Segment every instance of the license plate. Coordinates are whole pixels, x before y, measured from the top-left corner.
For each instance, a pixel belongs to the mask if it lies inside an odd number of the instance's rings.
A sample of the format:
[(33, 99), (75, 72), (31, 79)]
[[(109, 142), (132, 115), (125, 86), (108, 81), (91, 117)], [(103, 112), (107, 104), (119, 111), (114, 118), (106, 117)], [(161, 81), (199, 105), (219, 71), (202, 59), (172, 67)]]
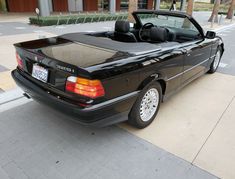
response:
[(45, 83), (47, 82), (48, 76), (48, 70), (36, 64), (33, 65), (32, 73), (32, 77), (33, 77)]

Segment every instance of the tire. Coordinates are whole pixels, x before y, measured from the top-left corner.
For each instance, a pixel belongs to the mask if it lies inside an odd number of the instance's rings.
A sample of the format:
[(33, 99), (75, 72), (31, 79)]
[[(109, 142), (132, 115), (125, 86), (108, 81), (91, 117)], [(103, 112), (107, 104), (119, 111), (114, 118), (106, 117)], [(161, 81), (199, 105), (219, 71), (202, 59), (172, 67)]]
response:
[(215, 70), (217, 70), (221, 59), (222, 53), (222, 48), (220, 47), (218, 47), (217, 51), (215, 55), (216, 55), (213, 60), (210, 66), (210, 68), (208, 72), (208, 73), (212, 73), (211, 74), (215, 72), (217, 71)]
[(133, 126), (140, 129), (147, 127), (155, 118), (157, 114), (160, 107), (160, 104), (162, 100), (162, 90), (161, 85), (157, 82), (153, 82), (145, 87), (141, 92), (135, 103), (132, 108), (129, 114), (129, 116), (128, 123)]

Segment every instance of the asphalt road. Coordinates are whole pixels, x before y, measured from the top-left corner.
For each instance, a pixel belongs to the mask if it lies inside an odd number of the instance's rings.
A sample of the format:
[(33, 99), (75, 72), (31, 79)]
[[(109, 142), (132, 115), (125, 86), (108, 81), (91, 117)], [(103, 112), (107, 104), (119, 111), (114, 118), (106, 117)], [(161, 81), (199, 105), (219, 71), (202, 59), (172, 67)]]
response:
[(227, 29), (217, 33), (220, 37), (221, 36), (224, 42), (225, 46), (225, 50), (222, 60), (221, 58), (221, 63), (219, 69), (218, 67), (218, 72), (235, 76), (235, 59), (234, 55), (235, 45), (235, 35), (234, 37), (235, 31), (235, 26), (231, 27), (233, 28), (229, 28)]
[[(11, 94), (11, 92), (0, 95), (0, 179), (36, 178), (40, 179), (49, 178), (57, 179), (68, 178), (147, 178), (152, 178), (171, 179), (175, 178), (186, 179), (196, 179), (201, 178), (206, 179), (217, 178), (217, 177), (168, 152), (161, 149), (115, 126), (98, 129), (85, 127), (78, 124), (69, 117), (59, 112), (41, 105), (33, 101), (28, 102), (28, 100), (18, 96), (20, 92), (16, 94)], [(232, 75), (235, 75), (235, 64), (233, 54), (235, 43), (233, 34), (235, 33), (235, 27), (219, 32), (226, 44), (226, 50), (221, 64), (219, 68), (219, 72)], [(28, 25), (16, 23), (0, 23), (0, 34), (5, 35), (16, 34), (16, 31), (20, 33), (27, 33), (43, 31), (59, 34), (62, 32), (71, 32), (77, 30), (78, 26), (64, 27), (62, 26), (58, 28), (52, 27), (45, 29), (33, 27), (28, 28)], [(97, 30), (97, 26), (91, 23), (88, 28), (83, 29), (82, 24), (78, 31), (93, 31)], [(102, 30), (113, 27), (113, 23), (99, 23)], [(9, 95), (8, 103), (2, 102)]]

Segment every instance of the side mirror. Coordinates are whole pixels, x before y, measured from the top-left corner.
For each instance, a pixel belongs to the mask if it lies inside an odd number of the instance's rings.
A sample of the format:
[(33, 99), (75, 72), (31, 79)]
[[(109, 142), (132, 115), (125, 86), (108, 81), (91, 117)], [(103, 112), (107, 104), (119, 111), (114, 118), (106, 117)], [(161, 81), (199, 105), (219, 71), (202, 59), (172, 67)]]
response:
[(207, 31), (206, 36), (205, 37), (209, 39), (212, 39), (216, 37), (216, 33), (213, 31)]

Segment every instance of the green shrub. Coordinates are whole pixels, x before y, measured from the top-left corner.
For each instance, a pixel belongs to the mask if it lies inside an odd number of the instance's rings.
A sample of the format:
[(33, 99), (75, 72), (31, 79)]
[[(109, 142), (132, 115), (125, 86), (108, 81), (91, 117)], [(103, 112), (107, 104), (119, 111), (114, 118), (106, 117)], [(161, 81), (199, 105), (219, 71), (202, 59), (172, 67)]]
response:
[(43, 26), (58, 25), (67, 24), (71, 24), (88, 23), (105, 21), (123, 20), (126, 20), (127, 18), (127, 14), (117, 14), (113, 15), (109, 14), (88, 14), (90, 15), (84, 14), (79, 14), (81, 15), (62, 16), (54, 16), (40, 17), (39, 20), (36, 16), (32, 17), (29, 17), (29, 20), (30, 24), (38, 25)]

